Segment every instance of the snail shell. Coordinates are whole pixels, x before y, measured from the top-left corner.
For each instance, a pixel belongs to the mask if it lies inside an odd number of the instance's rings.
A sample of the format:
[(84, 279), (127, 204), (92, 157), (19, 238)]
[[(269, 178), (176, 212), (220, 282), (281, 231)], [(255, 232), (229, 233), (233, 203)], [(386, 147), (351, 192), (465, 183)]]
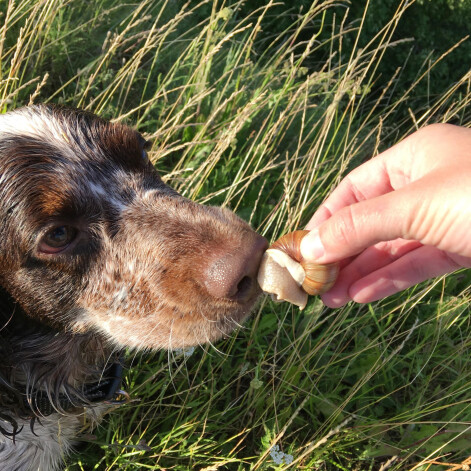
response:
[(308, 294), (317, 295), (328, 291), (335, 283), (339, 269), (338, 262), (322, 265), (305, 261), (300, 253), (300, 243), (302, 239), (309, 231), (303, 230), (289, 233), (283, 236), (271, 245), (263, 256), (258, 276), (258, 281), (263, 291), (271, 294), (275, 301), (287, 301), (297, 305), (303, 310), (307, 302)]

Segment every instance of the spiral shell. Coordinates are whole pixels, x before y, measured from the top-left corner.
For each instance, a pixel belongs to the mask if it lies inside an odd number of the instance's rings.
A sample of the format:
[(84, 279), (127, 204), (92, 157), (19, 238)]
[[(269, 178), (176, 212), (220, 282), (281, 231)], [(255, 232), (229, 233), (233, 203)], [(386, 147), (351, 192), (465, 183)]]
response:
[(307, 302), (307, 295), (319, 295), (329, 290), (335, 283), (339, 269), (338, 262), (322, 265), (304, 260), (300, 251), (300, 244), (302, 239), (309, 231), (301, 230), (286, 234), (272, 244), (263, 257), (258, 276), (258, 281), (263, 291), (270, 293), (275, 300), (280, 301), (285, 300), (297, 305), (303, 310)]
[(286, 254), (301, 265), (305, 272), (305, 278), (302, 284), (302, 288), (310, 295), (319, 295), (329, 290), (334, 284), (338, 275), (339, 267), (337, 262), (323, 265), (305, 261), (301, 255), (300, 246), (301, 240), (310, 232), (306, 230), (300, 230), (286, 234), (272, 244), (270, 248), (280, 250)]

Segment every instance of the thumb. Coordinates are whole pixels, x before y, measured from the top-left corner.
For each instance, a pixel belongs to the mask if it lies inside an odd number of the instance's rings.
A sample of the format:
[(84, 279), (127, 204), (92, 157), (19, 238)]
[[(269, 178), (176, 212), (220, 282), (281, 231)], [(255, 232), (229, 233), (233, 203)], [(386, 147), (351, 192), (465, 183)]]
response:
[(300, 248), (303, 258), (321, 263), (328, 263), (341, 260), (357, 254), (367, 248), (381, 241), (393, 240), (401, 237), (406, 239), (412, 216), (416, 209), (411, 205), (411, 201), (416, 201), (403, 191), (397, 190), (372, 199), (359, 202), (345, 207), (337, 211), (328, 219), (315, 228), (302, 239)]

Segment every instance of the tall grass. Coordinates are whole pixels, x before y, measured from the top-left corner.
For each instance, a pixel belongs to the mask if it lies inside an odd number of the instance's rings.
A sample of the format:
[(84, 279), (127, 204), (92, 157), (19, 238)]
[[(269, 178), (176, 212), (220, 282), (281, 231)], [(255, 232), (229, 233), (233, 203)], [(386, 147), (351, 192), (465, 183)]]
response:
[[(30, 102), (53, 102), (82, 107), (112, 119), (133, 124), (154, 142), (150, 155), (167, 182), (189, 198), (205, 204), (228, 205), (270, 240), (307, 222), (320, 203), (348, 170), (417, 128), (439, 120), (470, 126), (470, 72), (438, 96), (424, 98), (423, 106), (410, 106), (408, 95), (422, 80), (427, 80), (433, 64), (417, 64), (417, 80), (399, 95), (395, 89), (402, 63), (393, 77), (380, 77), (376, 71), (390, 49), (409, 39), (393, 40), (395, 28), (411, 2), (400, 2), (394, 15), (363, 48), (344, 49), (345, 37), (357, 44), (364, 20), (348, 17), (348, 2), (314, 1), (309, 9), (285, 8), (293, 23), (285, 31), (270, 34), (275, 1), (269, 1), (251, 13), (241, 1), (208, 0), (204, 1), (148, 0), (127, 4), (111, 0), (22, 0), (2, 5), (0, 37), (0, 105), (2, 112)], [(160, 352), (142, 357), (130, 351), (126, 387), (134, 400), (114, 411), (92, 436), (84, 432), (82, 452), (70, 458), (68, 470), (252, 470), (287, 469), (326, 470), (447, 469), (439, 462), (460, 463), (467, 459), (471, 434), (471, 381), (469, 295), (469, 274), (465, 272), (428, 283), (375, 304), (328, 310), (315, 298), (304, 311), (263, 300), (246, 326), (214, 347), (180, 352)]]

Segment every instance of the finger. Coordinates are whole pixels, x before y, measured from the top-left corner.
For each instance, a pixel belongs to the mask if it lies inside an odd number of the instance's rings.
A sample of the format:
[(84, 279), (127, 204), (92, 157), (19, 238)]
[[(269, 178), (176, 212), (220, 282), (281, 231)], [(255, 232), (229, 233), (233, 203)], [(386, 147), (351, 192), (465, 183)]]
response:
[(332, 213), (324, 203), (324, 204), (319, 207), (314, 214), (308, 223), (305, 228), (307, 230), (312, 230), (331, 217)]
[(381, 242), (365, 250), (351, 261), (349, 265), (343, 269), (349, 274), (350, 284), (391, 263), (423, 245), (418, 241), (399, 238), (392, 241)]
[(389, 192), (393, 190), (391, 186), (383, 160), (380, 156), (371, 160), (354, 170), (344, 178), (331, 194), (318, 209), (308, 223), (305, 229), (312, 230), (328, 219), (335, 213), (345, 207)]
[(420, 242), (402, 239), (398, 239), (393, 241), (379, 243), (374, 246), (367, 249), (359, 255), (351, 260), (349, 264), (341, 268), (338, 278), (334, 286), (324, 295), (323, 300), (330, 307), (338, 307), (343, 305), (351, 300), (349, 292), (350, 287), (357, 281), (400, 258), (409, 252), (416, 249), (421, 246)]
[(359, 253), (366, 248), (382, 241), (397, 239), (406, 235), (416, 212), (417, 205), (427, 204), (422, 195), (417, 195), (410, 184), (406, 189), (399, 190), (348, 206), (338, 211), (304, 237), (301, 242), (301, 253), (305, 259), (323, 263), (338, 261)]
[(404, 186), (410, 181), (409, 163), (414, 161), (413, 156), (416, 151), (411, 139), (407, 138), (376, 157), (371, 159), (355, 169), (347, 175), (318, 209), (306, 226), (307, 230), (312, 230), (326, 220), (333, 214), (346, 206), (379, 196)]
[(352, 285), (349, 290), (350, 297), (355, 301), (361, 303), (371, 302), (386, 297), (415, 285), (423, 281), (452, 272), (462, 267), (457, 263), (444, 252), (434, 247), (428, 246), (424, 246), (408, 253), (392, 263), (372, 273), (361, 279)]
[[(358, 167), (348, 174), (319, 208), (308, 223), (307, 227), (310, 231), (325, 221), (328, 217), (346, 206), (382, 195), (386, 193), (403, 187), (408, 184), (441, 167), (449, 165), (449, 160), (442, 157), (448, 153), (453, 152), (453, 161), (456, 166), (460, 160), (464, 165), (469, 163), (469, 150), (471, 142), (471, 130), (457, 126), (446, 124), (433, 124), (421, 129), (387, 150)], [(454, 144), (450, 151), (450, 142)]]

